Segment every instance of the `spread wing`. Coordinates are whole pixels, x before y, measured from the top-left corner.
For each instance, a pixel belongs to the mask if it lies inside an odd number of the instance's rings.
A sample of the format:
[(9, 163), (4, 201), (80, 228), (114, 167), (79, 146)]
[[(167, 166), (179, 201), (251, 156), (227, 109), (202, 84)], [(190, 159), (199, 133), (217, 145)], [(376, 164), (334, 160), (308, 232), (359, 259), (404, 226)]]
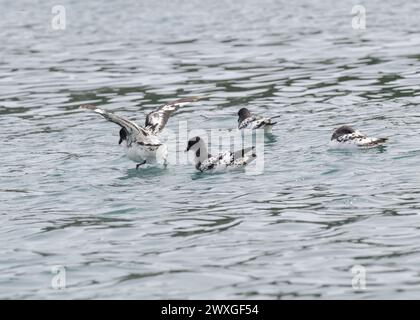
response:
[(145, 130), (146, 130), (154, 134), (158, 133), (163, 129), (172, 113), (182, 106), (199, 100), (199, 97), (191, 97), (182, 99), (172, 102), (166, 104), (158, 108), (147, 115), (145, 125)]
[(147, 140), (148, 132), (143, 129), (133, 122), (121, 116), (116, 115), (108, 112), (105, 110), (92, 105), (83, 105), (79, 107), (83, 109), (91, 110), (99, 114), (109, 121), (114, 123), (118, 125), (126, 130), (128, 134), (133, 135), (139, 136), (140, 139), (141, 137), (145, 140)]

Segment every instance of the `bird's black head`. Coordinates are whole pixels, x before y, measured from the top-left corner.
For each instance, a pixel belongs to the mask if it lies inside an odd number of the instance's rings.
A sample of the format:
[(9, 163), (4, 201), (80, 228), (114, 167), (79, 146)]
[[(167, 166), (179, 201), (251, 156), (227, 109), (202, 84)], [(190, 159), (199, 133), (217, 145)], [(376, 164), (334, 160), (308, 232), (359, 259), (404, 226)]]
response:
[(121, 130), (119, 132), (120, 139), (119, 140), (119, 144), (120, 144), (125, 140), (127, 139), (127, 132), (125, 128), (121, 128)]
[(335, 131), (332, 136), (331, 140), (334, 140), (341, 136), (348, 134), (354, 133), (356, 131), (351, 127), (346, 125), (341, 127), (336, 130)]
[(186, 151), (188, 151), (196, 144), (201, 140), (200, 137), (196, 136), (198, 137), (191, 138), (188, 142), (187, 148)]
[(251, 116), (251, 115), (250, 111), (246, 108), (241, 108), (238, 112), (239, 119), (237, 120), (240, 122), (247, 118)]

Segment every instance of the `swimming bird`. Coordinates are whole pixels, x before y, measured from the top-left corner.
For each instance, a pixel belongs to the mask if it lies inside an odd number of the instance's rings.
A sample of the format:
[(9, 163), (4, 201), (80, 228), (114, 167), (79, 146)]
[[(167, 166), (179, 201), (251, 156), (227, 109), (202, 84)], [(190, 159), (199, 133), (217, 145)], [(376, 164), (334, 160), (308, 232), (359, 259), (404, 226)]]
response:
[(264, 129), (264, 133), (271, 133), (272, 131), (272, 126), (277, 123), (271, 120), (280, 116), (267, 117), (263, 117), (256, 115), (251, 114), (251, 112), (246, 108), (241, 108), (238, 112), (238, 129)]
[(379, 138), (369, 137), (359, 131), (354, 129), (350, 126), (344, 125), (335, 130), (331, 138), (331, 145), (338, 147), (349, 147), (354, 146), (360, 148), (371, 148), (383, 145), (389, 138)]
[(235, 152), (229, 151), (223, 152), (213, 156), (208, 153), (206, 144), (199, 136), (192, 138), (188, 141), (187, 150), (186, 148), (185, 152), (192, 151), (194, 152), (195, 166), (196, 169), (202, 172), (209, 171), (218, 171), (226, 169), (231, 169), (244, 167), (250, 163), (256, 158), (255, 147), (249, 147)]
[(160, 141), (157, 135), (163, 129), (172, 113), (182, 106), (200, 100), (197, 96), (174, 101), (161, 106), (147, 115), (144, 127), (140, 127), (135, 123), (121, 116), (112, 113), (93, 105), (82, 105), (80, 108), (91, 110), (99, 114), (109, 121), (115, 123), (121, 127), (119, 134), (119, 144), (123, 143), (127, 157), (131, 160), (137, 163), (136, 169), (145, 164), (167, 164), (167, 146)]

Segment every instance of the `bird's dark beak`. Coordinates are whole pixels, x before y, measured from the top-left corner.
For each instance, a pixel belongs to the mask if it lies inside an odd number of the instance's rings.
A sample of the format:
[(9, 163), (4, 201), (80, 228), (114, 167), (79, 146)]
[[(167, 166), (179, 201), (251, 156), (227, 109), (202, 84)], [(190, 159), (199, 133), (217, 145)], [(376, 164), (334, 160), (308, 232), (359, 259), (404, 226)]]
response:
[(120, 145), (123, 141), (122, 137), (121, 139), (120, 137), (118, 145), (119, 144)]

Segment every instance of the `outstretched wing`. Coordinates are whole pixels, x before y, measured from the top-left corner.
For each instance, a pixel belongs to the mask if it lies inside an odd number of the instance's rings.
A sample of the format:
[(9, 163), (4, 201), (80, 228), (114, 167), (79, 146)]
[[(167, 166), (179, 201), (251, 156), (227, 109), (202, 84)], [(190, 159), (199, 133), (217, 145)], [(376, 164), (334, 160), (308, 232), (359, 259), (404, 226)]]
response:
[(115, 123), (126, 130), (128, 134), (139, 134), (145, 137), (148, 135), (148, 132), (143, 129), (133, 122), (125, 118), (108, 112), (103, 109), (97, 107), (92, 105), (83, 105), (79, 107), (83, 109), (91, 110), (99, 114), (109, 121)]
[(172, 113), (182, 106), (199, 100), (199, 97), (191, 97), (182, 99), (172, 102), (166, 104), (158, 108), (147, 115), (145, 125), (145, 129), (150, 132), (154, 134), (158, 133), (163, 129)]
[(143, 130), (143, 129), (133, 122), (121, 116), (116, 115), (108, 112), (105, 110), (92, 105), (83, 105), (79, 107), (83, 109), (91, 110), (99, 114), (109, 121), (115, 123), (121, 127), (125, 129), (130, 133), (133, 133), (139, 131), (139, 132), (143, 131), (146, 134), (148, 133)]

